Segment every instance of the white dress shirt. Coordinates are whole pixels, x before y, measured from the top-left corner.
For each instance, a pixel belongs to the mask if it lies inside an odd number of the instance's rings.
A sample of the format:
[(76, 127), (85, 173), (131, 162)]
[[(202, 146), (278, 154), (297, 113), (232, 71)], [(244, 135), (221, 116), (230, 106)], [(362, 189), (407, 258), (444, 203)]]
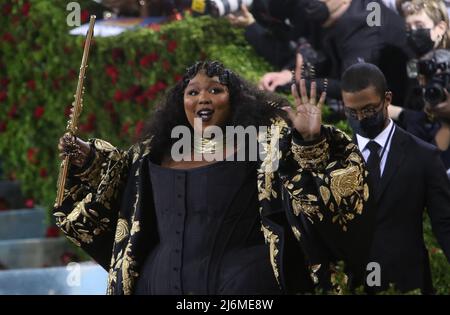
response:
[[(373, 140), (379, 144), (381, 148), (379, 152), (378, 152), (380, 156), (383, 150), (386, 145), (386, 149), (380, 162), (380, 173), (382, 177), (383, 173), (388, 155), (390, 150), (391, 143), (395, 130), (395, 126), (392, 120), (389, 118), (389, 123), (387, 127)], [(372, 139), (366, 138), (361, 136), (358, 134), (356, 135), (358, 146), (366, 162), (367, 162), (370, 154), (369, 148), (368, 150), (367, 145)], [(393, 128), (390, 138), (388, 139), (391, 129)]]

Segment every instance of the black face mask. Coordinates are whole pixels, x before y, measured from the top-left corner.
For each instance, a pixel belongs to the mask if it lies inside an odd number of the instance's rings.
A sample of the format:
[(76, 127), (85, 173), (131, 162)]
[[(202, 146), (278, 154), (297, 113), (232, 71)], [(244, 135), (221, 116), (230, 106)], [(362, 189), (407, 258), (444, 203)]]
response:
[(355, 119), (357, 118), (348, 117), (348, 121), (354, 133), (358, 134), (363, 137), (373, 139), (377, 136), (383, 131), (385, 124), (385, 118), (383, 109), (371, 116), (361, 120)]
[(407, 36), (408, 44), (412, 50), (416, 53), (417, 57), (423, 56), (434, 48), (435, 44), (431, 38), (431, 29), (418, 29), (416, 30), (411, 30), (407, 32)]

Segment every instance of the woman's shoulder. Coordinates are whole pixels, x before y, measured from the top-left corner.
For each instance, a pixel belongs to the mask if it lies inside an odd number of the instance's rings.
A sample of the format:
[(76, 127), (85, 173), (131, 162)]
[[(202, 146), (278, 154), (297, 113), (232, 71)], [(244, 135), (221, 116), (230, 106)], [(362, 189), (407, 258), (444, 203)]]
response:
[(151, 149), (152, 137), (140, 141), (134, 144), (128, 149), (127, 154), (128, 156), (132, 158), (132, 163), (133, 163), (146, 157), (151, 153)]

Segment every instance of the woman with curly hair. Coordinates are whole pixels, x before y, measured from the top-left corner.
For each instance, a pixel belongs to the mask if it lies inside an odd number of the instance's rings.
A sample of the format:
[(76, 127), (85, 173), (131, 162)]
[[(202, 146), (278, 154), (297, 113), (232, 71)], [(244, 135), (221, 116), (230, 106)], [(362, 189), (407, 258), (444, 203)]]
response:
[[(368, 197), (367, 177), (359, 150), (343, 133), (331, 127), (322, 126), (321, 109), (325, 93), (317, 103), (314, 83), (308, 98), (304, 80), (300, 82), (301, 97), (294, 87), (295, 109), (283, 98), (259, 90), (216, 61), (204, 61), (191, 66), (180, 81), (167, 93), (167, 97), (152, 115), (143, 138), (125, 152), (100, 139), (85, 141), (65, 136), (60, 139), (61, 158), (71, 153), (71, 167), (62, 205), (53, 209), (57, 223), (71, 241), (81, 247), (109, 272), (108, 294), (258, 294), (299, 293), (313, 290), (316, 275), (327, 274), (329, 269), (317, 254), (320, 248), (309, 249), (302, 245), (302, 240), (318, 236), (329, 255), (348, 262), (349, 272), (356, 277), (365, 267), (369, 238), (367, 224), (371, 219), (364, 207)], [(181, 150), (182, 159), (174, 158), (172, 149), (178, 140), (172, 137), (173, 130), (181, 126), (196, 134), (204, 135), (210, 126), (224, 130), (228, 127), (267, 127), (266, 132), (248, 136), (250, 141), (263, 138), (259, 159), (242, 161), (227, 158), (249, 148), (237, 145), (220, 146), (220, 142), (229, 140), (229, 136), (202, 138), (201, 143)], [(225, 154), (223, 159), (211, 160), (210, 156), (218, 151)], [(201, 159), (192, 158), (200, 153)]]

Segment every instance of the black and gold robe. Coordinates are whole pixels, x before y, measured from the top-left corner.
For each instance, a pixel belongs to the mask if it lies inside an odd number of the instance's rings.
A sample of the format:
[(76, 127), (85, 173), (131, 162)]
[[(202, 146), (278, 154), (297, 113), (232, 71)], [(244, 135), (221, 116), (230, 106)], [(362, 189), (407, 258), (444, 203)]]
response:
[[(360, 277), (367, 258), (371, 240), (370, 226), (372, 221), (371, 211), (366, 210), (369, 192), (364, 161), (357, 148), (345, 134), (329, 125), (322, 128), (322, 137), (314, 143), (303, 143), (283, 120), (277, 119), (266, 134), (266, 141), (262, 149), (264, 157), (259, 164), (257, 183), (260, 203), (261, 229), (270, 250), (270, 258), (275, 276), (281, 288), (288, 293), (310, 292), (314, 286), (313, 280), (321, 274), (318, 270), (328, 270), (330, 261), (343, 260), (347, 265), (349, 274)], [(70, 172), (66, 186), (62, 206), (54, 209), (57, 224), (71, 241), (84, 250), (109, 272), (107, 294), (132, 294), (141, 266), (149, 251), (158, 244), (159, 239), (153, 203), (147, 192), (152, 187), (143, 160), (152, 155), (151, 140), (135, 144), (126, 151), (119, 150), (103, 140), (91, 139), (90, 143), (95, 149), (95, 155), (88, 168), (79, 172)]]

